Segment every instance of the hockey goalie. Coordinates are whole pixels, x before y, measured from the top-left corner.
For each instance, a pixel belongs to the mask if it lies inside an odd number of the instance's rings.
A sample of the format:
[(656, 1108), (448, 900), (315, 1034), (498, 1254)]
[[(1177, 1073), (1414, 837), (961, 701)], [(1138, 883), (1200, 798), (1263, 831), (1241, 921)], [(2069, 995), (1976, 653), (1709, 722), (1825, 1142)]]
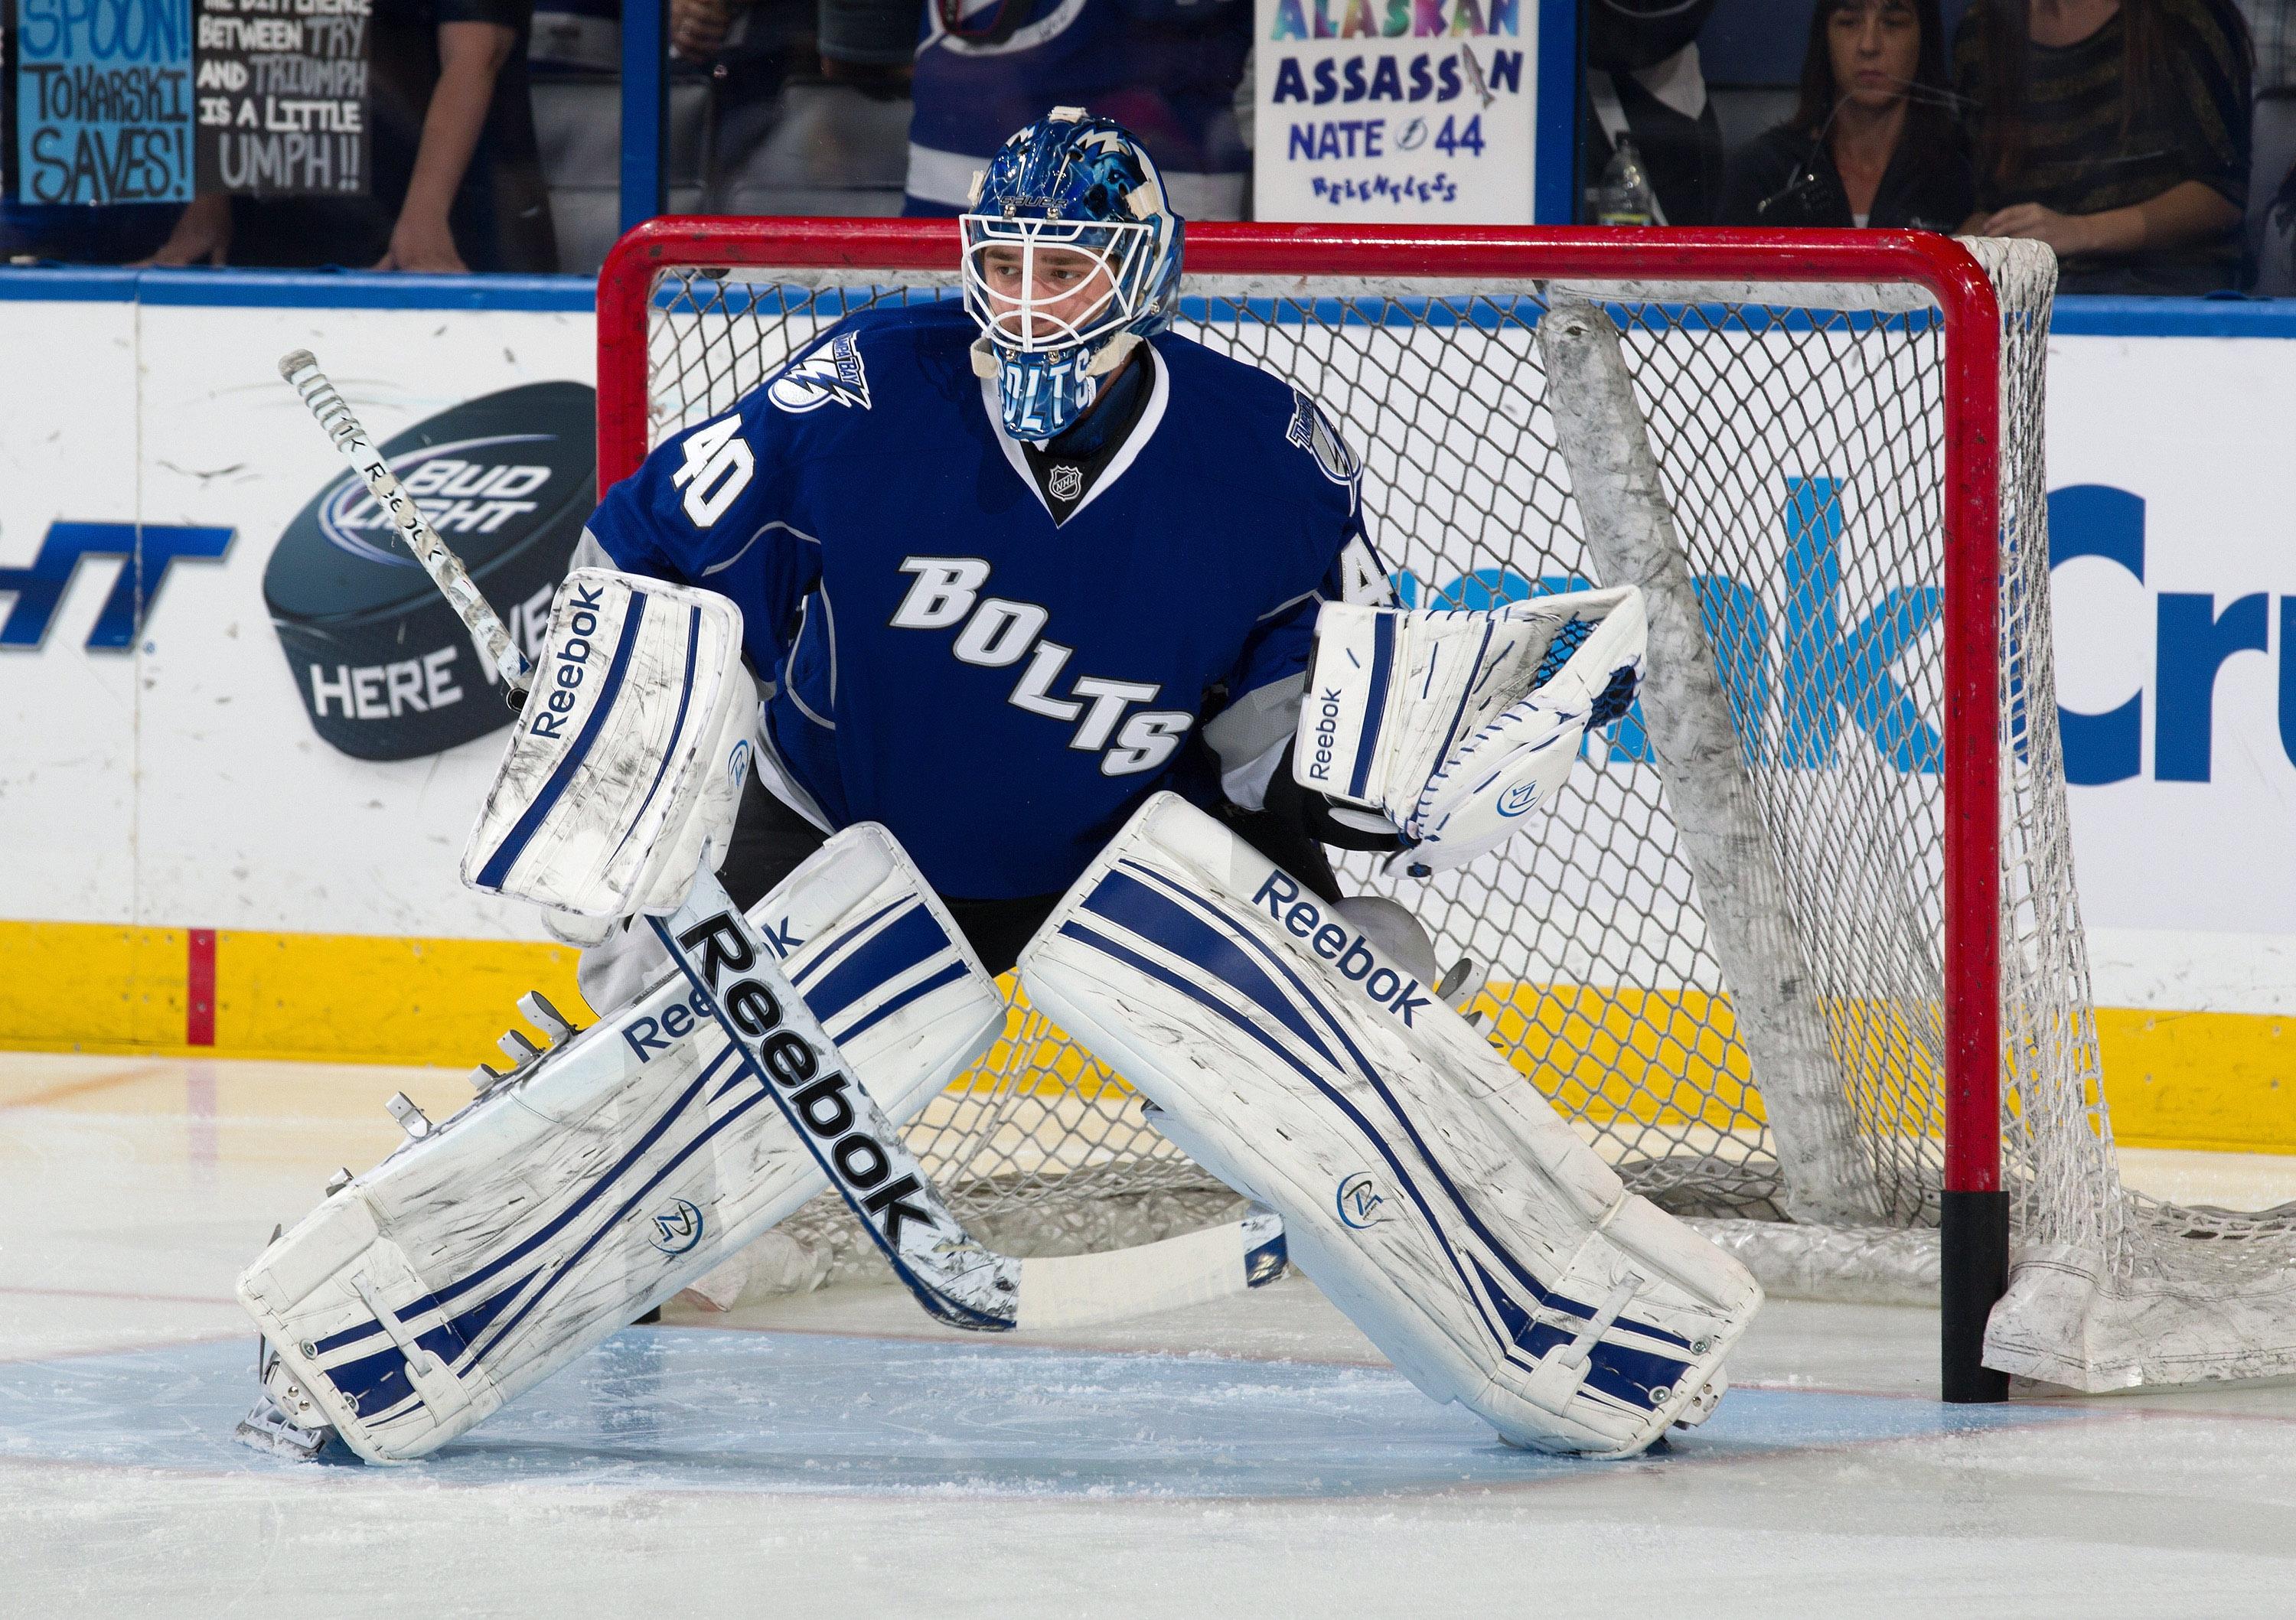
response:
[[(1365, 525), (1354, 454), (1306, 394), (1176, 334), (1184, 231), (1143, 148), (1113, 122), (1062, 108), (1013, 135), (979, 179), (961, 230), (963, 299), (871, 310), (842, 321), (726, 415), (676, 434), (603, 499), (557, 602), (511, 746), (464, 857), (466, 881), (536, 904), (586, 950), (581, 985), (602, 1020), (505, 1076), (273, 1242), (241, 1285), (266, 1338), (264, 1427), (392, 1461), (430, 1452), (833, 1188), (927, 1307), (961, 1326), (1021, 1327), (1262, 1280), (1279, 1248), (1430, 1397), (1462, 1403), (1518, 1446), (1625, 1457), (1712, 1410), (1760, 1291), (1740, 1264), (1636, 1196), (1447, 1002), (1428, 937), (1394, 901), (1343, 895), (1326, 849), (1370, 850), (1423, 877), (1537, 832), (1590, 731), (1626, 712), (1643, 660), (1642, 601), (1631, 587), (1543, 596), (1476, 613), (1399, 610)], [(1003, 1027), (993, 975), (1015, 968), (1032, 1001), (1143, 1094), (1156, 1128), (1265, 1213), (1223, 1231), (1112, 1256), (1013, 1262), (970, 1239), (901, 1142), (898, 1129)]]

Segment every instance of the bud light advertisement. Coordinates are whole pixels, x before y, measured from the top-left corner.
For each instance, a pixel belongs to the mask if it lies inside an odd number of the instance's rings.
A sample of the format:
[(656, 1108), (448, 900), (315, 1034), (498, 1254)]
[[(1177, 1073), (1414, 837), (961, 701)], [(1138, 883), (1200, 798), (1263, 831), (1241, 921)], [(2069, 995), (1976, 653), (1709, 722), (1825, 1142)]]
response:
[[(403, 760), (438, 753), (507, 726), (512, 717), (492, 666), (361, 481), (347, 470), (307, 504), (285, 530), (263, 576), (264, 599), (306, 713), (318, 735), (342, 753), (365, 760)], [(521, 651), (530, 651), (545, 630), (550, 601), (595, 501), (594, 389), (572, 381), (545, 381), (509, 389), (456, 406), (400, 433), (380, 446), (398, 479), (504, 619)]]

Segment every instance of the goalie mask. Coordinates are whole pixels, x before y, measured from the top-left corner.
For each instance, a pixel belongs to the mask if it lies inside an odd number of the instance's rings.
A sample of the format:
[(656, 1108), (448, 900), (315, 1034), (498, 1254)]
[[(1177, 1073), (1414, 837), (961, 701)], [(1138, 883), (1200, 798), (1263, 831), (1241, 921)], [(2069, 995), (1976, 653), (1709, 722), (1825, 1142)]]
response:
[(1154, 164), (1142, 146), (1113, 120), (1061, 107), (1008, 139), (976, 181), (972, 211), (963, 216), (963, 281), (967, 308), (983, 333), (973, 348), (976, 371), (998, 380), (1004, 426), (1015, 438), (1040, 441), (1056, 436), (1081, 417), (1138, 340), (1168, 326), (1177, 306), (1184, 223), (1167, 203)]

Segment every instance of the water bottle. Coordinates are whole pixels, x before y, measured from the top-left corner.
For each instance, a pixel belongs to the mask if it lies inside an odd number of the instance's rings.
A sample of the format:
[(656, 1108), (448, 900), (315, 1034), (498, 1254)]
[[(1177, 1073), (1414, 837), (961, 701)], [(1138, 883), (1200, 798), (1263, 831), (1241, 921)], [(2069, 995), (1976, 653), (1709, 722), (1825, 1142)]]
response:
[(1596, 198), (1596, 222), (1602, 225), (1647, 226), (1655, 221), (1655, 200), (1643, 162), (1630, 137), (1621, 135), (1604, 171)]

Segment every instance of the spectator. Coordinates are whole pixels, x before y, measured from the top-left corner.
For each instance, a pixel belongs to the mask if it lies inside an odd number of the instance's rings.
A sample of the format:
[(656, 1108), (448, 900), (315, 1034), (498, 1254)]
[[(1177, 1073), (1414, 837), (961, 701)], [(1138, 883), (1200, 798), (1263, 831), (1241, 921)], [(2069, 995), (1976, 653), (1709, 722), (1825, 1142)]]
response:
[(2259, 264), (2254, 290), (2260, 296), (2281, 298), (2296, 296), (2296, 168), (2292, 168), (2279, 187), (2266, 218), (2259, 244)]
[[(1116, 119), (1139, 138), (1154, 159), (1172, 206), (1187, 219), (1237, 219), (1243, 216), (1250, 162), (1234, 110), (1234, 94), (1251, 41), (1250, 0), (928, 0), (913, 77), (914, 108), (905, 214), (955, 215), (964, 209), (973, 177), (1008, 135), (1062, 104)], [(840, 0), (839, 27), (858, 36), (857, 12), (873, 0)]]
[[(2296, 0), (2237, 0), (2250, 30), (2254, 51), (2255, 85), (2250, 232), (2259, 261), (2253, 290), (2265, 296), (2285, 297), (2296, 294), (2296, 168), (2290, 161), (2296, 154)], [(2256, 191), (2268, 189), (2272, 197), (2260, 219), (2255, 213)]]
[(620, 64), (620, 0), (537, 0), (530, 22), (528, 53), (529, 64), (546, 74), (619, 74)]
[(828, 77), (882, 85), (894, 78), (906, 90), (916, 47), (921, 18), (916, 0), (888, 5), (882, 0), (818, 0), (817, 30), (824, 72)]
[[(672, 45), (681, 54), (708, 57), (712, 98), (702, 210), (712, 214), (853, 216), (898, 212), (906, 170), (910, 110), (908, 78), (920, 26), (920, 1), (847, 6), (820, 0), (671, 0)], [(721, 36), (711, 27), (715, 9), (730, 7), (731, 24)]]
[(1622, 135), (1631, 136), (1658, 204), (1659, 223), (1682, 225), (1710, 224), (1720, 196), (1724, 165), (1720, 126), (1708, 96), (1696, 41), (1718, 0), (1592, 0), (1586, 9), (1585, 75), (1579, 109), (1583, 194), (1598, 185)]
[(1956, 123), (1946, 80), (1944, 40), (1937, 0), (1821, 0), (1813, 12), (1793, 117), (1748, 143), (1731, 159), (1718, 223), (1728, 225), (1800, 228), (1897, 227), (1952, 232), (1974, 208), (1974, 184)]
[(668, 14), (670, 51), (674, 59), (689, 62), (711, 61), (713, 70), (731, 56), (752, 59), (769, 64), (770, 78), (757, 87), (767, 97), (790, 73), (811, 74), (818, 63), (816, 45), (816, 6), (812, 0), (670, 0)]
[(2235, 0), (2251, 35), (2254, 55), (2254, 91), (2259, 95), (2296, 89), (2296, 4), (2290, 0)]
[(377, 0), (371, 17), (372, 189), (365, 197), (239, 198), (206, 194), (189, 206), (152, 262), (166, 265), (226, 263), (283, 268), (336, 264), (415, 271), (555, 271), (557, 259), (527, 78), (528, 34), (534, 0)]
[(1956, 36), (1957, 86), (1976, 110), (1977, 209), (1964, 227), (1971, 233), (2043, 240), (2057, 251), (2062, 291), (2196, 294), (2237, 286), (2242, 279), (2241, 227), (2250, 160), (2250, 47), (2246, 28), (2227, 0), (1973, 0)]

